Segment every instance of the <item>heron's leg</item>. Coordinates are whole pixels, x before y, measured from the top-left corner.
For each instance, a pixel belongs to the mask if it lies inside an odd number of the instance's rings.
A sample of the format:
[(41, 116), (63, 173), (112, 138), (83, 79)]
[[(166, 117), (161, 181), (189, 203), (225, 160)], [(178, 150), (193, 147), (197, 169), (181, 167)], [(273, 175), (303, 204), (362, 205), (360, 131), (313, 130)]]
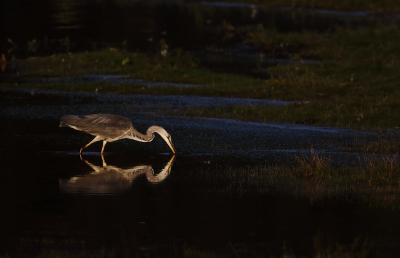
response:
[(102, 149), (101, 154), (103, 154), (104, 149), (107, 142), (104, 140), (103, 141), (103, 145)]
[(101, 153), (101, 155), (103, 163), (103, 167), (106, 167), (107, 165), (104, 158), (103, 153)]
[(93, 140), (84, 146), (80, 149), (80, 154), (82, 154), (83, 149), (84, 149), (93, 143), (99, 141), (103, 139), (102, 137), (96, 136)]

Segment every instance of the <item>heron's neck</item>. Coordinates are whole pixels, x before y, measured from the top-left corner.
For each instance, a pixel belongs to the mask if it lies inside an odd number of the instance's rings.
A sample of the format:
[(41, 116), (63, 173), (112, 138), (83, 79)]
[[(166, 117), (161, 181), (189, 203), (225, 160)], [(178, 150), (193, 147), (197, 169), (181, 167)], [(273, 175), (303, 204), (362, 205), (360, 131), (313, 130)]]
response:
[(146, 134), (143, 134), (139, 132), (134, 129), (131, 129), (131, 132), (132, 136), (130, 138), (137, 141), (147, 142), (151, 142), (154, 138), (154, 129), (153, 131), (151, 126), (147, 131)]

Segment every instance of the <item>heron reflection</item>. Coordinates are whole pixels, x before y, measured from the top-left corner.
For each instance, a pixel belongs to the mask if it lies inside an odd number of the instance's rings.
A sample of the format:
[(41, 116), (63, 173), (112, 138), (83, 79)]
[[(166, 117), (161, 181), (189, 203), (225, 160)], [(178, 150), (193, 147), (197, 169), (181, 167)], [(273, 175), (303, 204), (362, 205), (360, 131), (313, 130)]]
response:
[(78, 177), (73, 177), (69, 179), (59, 179), (59, 185), (61, 190), (67, 192), (72, 192), (101, 193), (111, 193), (121, 191), (130, 187), (131, 184), (138, 176), (145, 175), (148, 181), (152, 183), (160, 183), (170, 174), (173, 163), (175, 159), (175, 154), (171, 159), (159, 173), (155, 174), (151, 165), (140, 165), (125, 169), (114, 166), (107, 165), (102, 154), (103, 166), (98, 166), (94, 165), (88, 161), (84, 160), (94, 171), (86, 175)]

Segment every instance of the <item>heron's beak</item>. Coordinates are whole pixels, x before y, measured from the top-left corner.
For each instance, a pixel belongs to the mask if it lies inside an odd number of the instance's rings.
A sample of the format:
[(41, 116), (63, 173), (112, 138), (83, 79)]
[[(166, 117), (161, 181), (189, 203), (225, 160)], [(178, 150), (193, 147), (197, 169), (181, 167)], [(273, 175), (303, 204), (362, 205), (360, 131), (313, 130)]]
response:
[(176, 152), (176, 151), (172, 143), (173, 142), (169, 142), (169, 145), (175, 156)]
[(172, 142), (170, 138), (168, 138), (167, 144), (168, 144), (172, 151), (173, 151), (174, 155), (176, 154), (176, 151)]

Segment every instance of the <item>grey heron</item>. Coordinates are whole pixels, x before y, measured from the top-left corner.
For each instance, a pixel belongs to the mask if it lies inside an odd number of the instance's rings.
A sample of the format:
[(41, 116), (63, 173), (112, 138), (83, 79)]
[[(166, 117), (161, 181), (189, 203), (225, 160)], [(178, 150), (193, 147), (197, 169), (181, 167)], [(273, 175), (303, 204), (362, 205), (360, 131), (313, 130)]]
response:
[(159, 126), (152, 126), (148, 128), (146, 134), (142, 134), (135, 129), (129, 119), (121, 116), (110, 114), (92, 114), (88, 115), (78, 116), (71, 115), (63, 116), (60, 121), (60, 127), (68, 127), (94, 135), (96, 137), (91, 141), (80, 149), (80, 153), (82, 154), (82, 150), (95, 142), (103, 140), (103, 145), (101, 153), (103, 153), (106, 143), (115, 141), (126, 138), (141, 142), (151, 142), (155, 137), (154, 133), (158, 133), (166, 142), (175, 155), (176, 152), (172, 143), (171, 136), (165, 129)]

